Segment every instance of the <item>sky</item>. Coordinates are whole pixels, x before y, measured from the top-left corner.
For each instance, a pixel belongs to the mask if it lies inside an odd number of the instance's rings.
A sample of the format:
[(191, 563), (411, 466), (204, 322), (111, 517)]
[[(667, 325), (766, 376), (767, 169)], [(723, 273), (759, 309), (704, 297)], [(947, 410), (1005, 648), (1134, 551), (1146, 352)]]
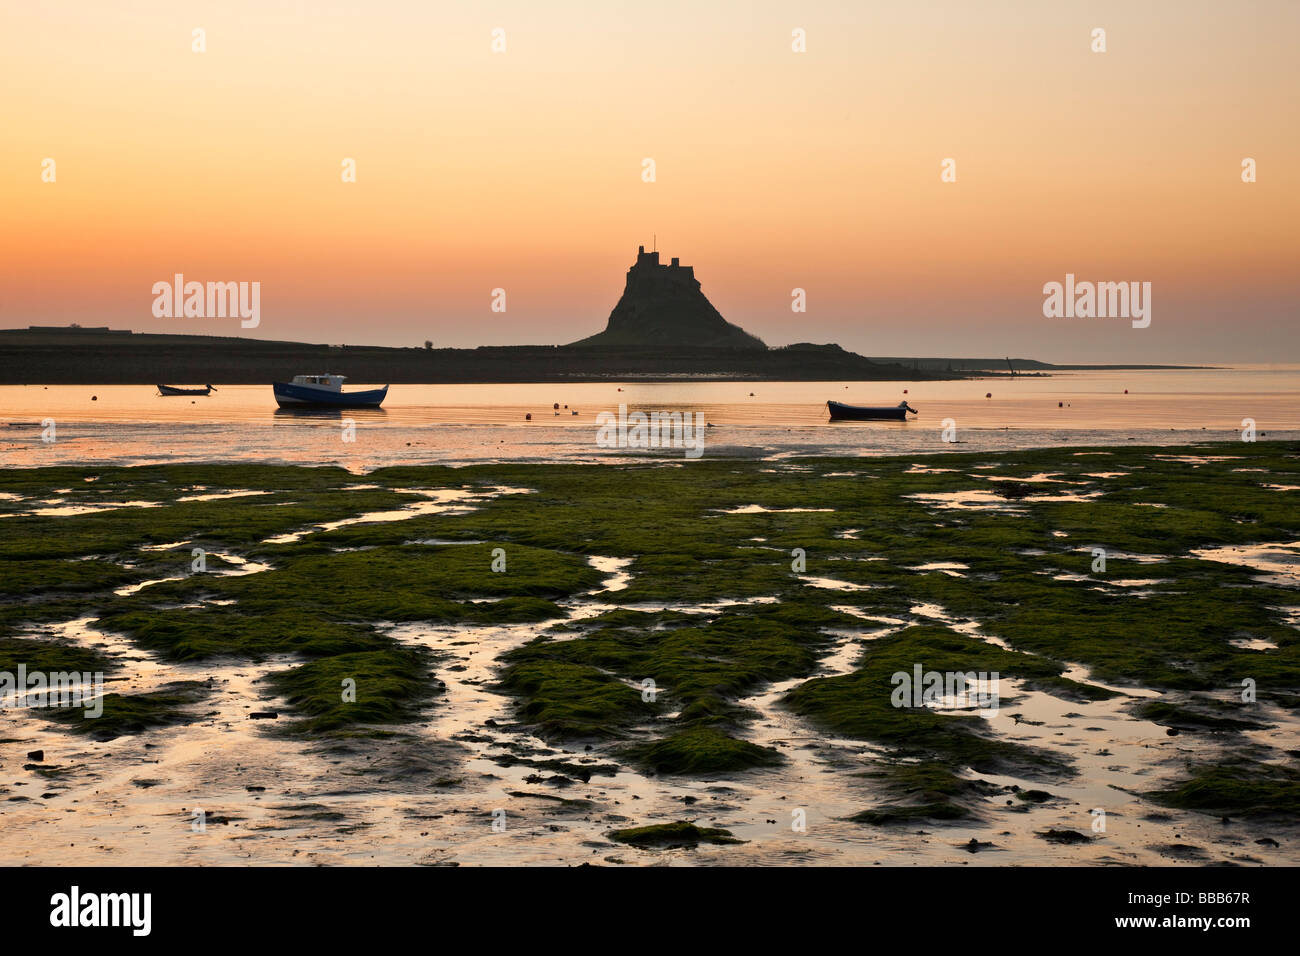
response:
[[(350, 344), (469, 346), (567, 343), (603, 329), (640, 244), (688, 264), (721, 314), (773, 345), (826, 341), (875, 356), (1016, 356), (1063, 363), (1300, 362), (1300, 60), (1300, 2), (949, 0), (945, 2), (577, 2), (312, 2), (308, 0), (142, 0), (120, 3), (43, 1), (0, 8), (0, 327), (66, 324)], [(189, 281), (260, 282), (260, 325), (244, 330), (236, 318), (155, 318), (153, 286), (180, 273)], [(1084, 282), (1151, 282), (1151, 324), (1137, 329), (1125, 318), (1045, 318), (1043, 286), (1069, 274)], [(1255, 160), (1256, 182), (1241, 181), (1244, 158)], [(792, 312), (793, 290), (804, 289), (806, 312)]]

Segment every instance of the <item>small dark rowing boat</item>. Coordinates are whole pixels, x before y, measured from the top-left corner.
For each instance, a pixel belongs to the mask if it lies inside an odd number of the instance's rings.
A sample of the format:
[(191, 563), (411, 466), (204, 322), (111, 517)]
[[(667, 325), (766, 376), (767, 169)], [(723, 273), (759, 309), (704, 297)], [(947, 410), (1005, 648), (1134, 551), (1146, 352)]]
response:
[(844, 420), (906, 420), (906, 413), (918, 414), (917, 410), (911, 408), (905, 400), (895, 407), (875, 407), (853, 406), (831, 400), (827, 402), (831, 421)]
[(157, 387), (161, 396), (206, 395), (215, 390), (210, 384), (200, 388), (181, 388), (159, 384)]

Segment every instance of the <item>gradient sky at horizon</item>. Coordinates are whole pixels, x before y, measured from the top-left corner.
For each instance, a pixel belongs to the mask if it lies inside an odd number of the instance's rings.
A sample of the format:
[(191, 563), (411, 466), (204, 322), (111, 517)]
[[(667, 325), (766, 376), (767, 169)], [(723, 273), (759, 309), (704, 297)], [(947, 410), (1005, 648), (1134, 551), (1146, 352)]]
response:
[[(62, 323), (353, 344), (464, 346), (567, 343), (603, 328), (639, 244), (689, 263), (722, 314), (772, 344), (832, 341), (868, 355), (1022, 356), (1057, 362), (1300, 362), (1297, 280), (1300, 246), (1299, 3), (1115, 2), (589, 2), (388, 3), (147, 0), (121, 4), (54, 2), (6, 5), (0, 16), (0, 244), (0, 328)], [(261, 327), (242, 331), (235, 319), (154, 319), (152, 285), (179, 272), (196, 281), (261, 281)], [(1071, 272), (1081, 280), (1152, 282), (1152, 326), (1134, 330), (1125, 319), (1044, 319), (1042, 286)], [(1258, 183), (1241, 182), (1242, 157), (1258, 160)], [(807, 290), (808, 313), (791, 313), (792, 288)], [(357, 183), (340, 182), (342, 158), (356, 158)], [(1090, 52), (1092, 28), (1107, 30), (1107, 53)], [(940, 182), (942, 158), (956, 159), (957, 183)], [(490, 312), (493, 288), (507, 290), (508, 312)], [(807, 53), (790, 52), (793, 28), (807, 30)], [(57, 183), (40, 182), (43, 158), (56, 159)], [(641, 182), (642, 157), (656, 159), (657, 182)], [(492, 28), (506, 29), (506, 52), (490, 51)], [(191, 52), (193, 28), (206, 30), (207, 53)]]

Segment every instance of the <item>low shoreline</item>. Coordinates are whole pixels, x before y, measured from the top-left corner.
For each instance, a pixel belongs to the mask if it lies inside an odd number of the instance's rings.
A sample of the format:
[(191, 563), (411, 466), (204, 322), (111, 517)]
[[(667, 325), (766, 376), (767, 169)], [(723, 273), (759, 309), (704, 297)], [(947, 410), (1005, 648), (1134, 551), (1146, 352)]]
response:
[(351, 380), (393, 384), (566, 383), (626, 381), (819, 381), (884, 381), (957, 379), (968, 376), (878, 363), (835, 346), (793, 346), (781, 349), (612, 348), (509, 346), (468, 349), (319, 345), (249, 339), (195, 336), (34, 333), (0, 330), (0, 384), (151, 384), (164, 383), (266, 384), (309, 372), (329, 371), (348, 376)]
[(396, 384), (467, 384), (720, 381), (936, 381), (978, 378), (1039, 377), (1068, 370), (1194, 369), (1199, 366), (1129, 365), (1058, 366), (1033, 360), (913, 359), (871, 359), (833, 345), (800, 344), (768, 349), (661, 347), (498, 346), (464, 349), (312, 344), (234, 337), (150, 334), (76, 329), (0, 330), (0, 385), (148, 385), (164, 383), (266, 384), (310, 372), (333, 371), (356, 381)]

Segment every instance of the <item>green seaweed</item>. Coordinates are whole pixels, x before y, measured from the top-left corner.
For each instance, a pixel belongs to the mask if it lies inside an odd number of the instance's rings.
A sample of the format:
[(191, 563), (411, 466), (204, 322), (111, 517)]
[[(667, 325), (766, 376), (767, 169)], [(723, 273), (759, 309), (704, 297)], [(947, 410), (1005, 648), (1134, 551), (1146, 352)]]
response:
[(101, 628), (125, 633), (139, 646), (176, 661), (196, 660), (226, 655), (257, 659), (273, 654), (296, 652), (312, 658), (377, 649), (391, 643), (367, 625), (323, 618), (311, 612), (291, 607), (281, 608), (267, 607), (261, 614), (251, 615), (230, 607), (202, 607), (134, 610), (103, 616), (98, 623)]
[(1200, 701), (1198, 710), (1164, 701), (1152, 700), (1142, 702), (1133, 708), (1134, 715), (1161, 725), (1182, 730), (1199, 731), (1238, 732), (1248, 730), (1265, 729), (1268, 725), (1255, 721), (1206, 713), (1205, 708), (1211, 706), (1211, 702)]
[[(1292, 443), (1236, 442), (1173, 448), (1046, 449), (883, 458), (807, 458), (776, 462), (710, 459), (679, 465), (491, 464), (384, 468), (360, 480), (342, 469), (255, 465), (0, 469), (0, 490), (22, 498), (0, 506), (0, 659), (50, 669), (107, 669), (54, 641), (17, 645), (43, 624), (88, 618), (168, 661), (299, 655), (282, 679), (301, 733), (342, 733), (417, 719), (439, 687), (427, 660), (415, 660), (382, 631), (392, 621), (478, 626), (538, 623), (538, 638), (503, 657), (500, 679), (523, 725), (551, 740), (588, 740), (659, 772), (698, 775), (761, 768), (780, 756), (745, 739), (754, 712), (745, 699), (780, 681), (802, 681), (784, 698), (787, 706), (828, 733), (868, 740), (888, 749), (869, 771), (885, 786), (886, 800), (862, 817), (867, 822), (961, 819), (990, 810), (989, 793), (957, 771), (963, 768), (1052, 779), (1070, 771), (1064, 759), (990, 735), (980, 717), (889, 706), (890, 674), (912, 668), (996, 671), (1067, 700), (1093, 701), (1118, 692), (1063, 676), (1067, 660), (1108, 684), (1173, 691), (1170, 701), (1136, 703), (1134, 714), (1190, 730), (1231, 731), (1256, 721), (1252, 710), (1208, 703), (1251, 680), (1264, 703), (1300, 707), (1300, 635), (1291, 623), (1300, 592), (1251, 569), (1195, 557), (1194, 550), (1296, 539), (1300, 522), (1293, 496), (1265, 486), (1300, 483), (1300, 456)], [(462, 513), (434, 513), (326, 529), (319, 526), (425, 500), (410, 489), (528, 488), (478, 500)], [(629, 586), (594, 598), (617, 607), (592, 618), (570, 617), (565, 605), (601, 587), (589, 556), (628, 558)], [(335, 683), (360, 659), (374, 664), (376, 710), (335, 707)], [(874, 631), (848, 675), (818, 676), (824, 656), (853, 630)], [(1180, 797), (1252, 805), (1240, 779), (1218, 776)], [(1243, 754), (1243, 766), (1262, 781), (1260, 805), (1286, 808), (1286, 780)], [(79, 515), (23, 516), (54, 493), (70, 505), (150, 504)], [(923, 496), (974, 491), (1000, 493), (997, 511), (951, 508)], [(933, 620), (972, 622), (1011, 651), (937, 625)], [(235, 575), (222, 553), (266, 562), (271, 570)], [(236, 488), (268, 493), (206, 502), (180, 498)], [(190, 547), (208, 550), (208, 573), (190, 573)], [(127, 584), (173, 577), (130, 595), (113, 594)], [(952, 574), (923, 568), (934, 561), (965, 565)], [(492, 571), (494, 548), (504, 548), (508, 571)], [(1088, 501), (1050, 500), (1061, 491), (1089, 493)], [(1106, 569), (1093, 570), (1093, 548), (1107, 550)], [(1264, 638), (1267, 651), (1244, 648), (1242, 638)], [(903, 623), (866, 622), (847, 610)], [(856, 589), (815, 586), (824, 577)], [(1046, 471), (1060, 484), (1027, 481)], [(1226, 461), (1178, 461), (1208, 454)], [(306, 531), (298, 541), (267, 540)]]
[(1193, 769), (1188, 779), (1175, 786), (1146, 793), (1148, 798), (1163, 806), (1219, 814), (1230, 814), (1238, 816), (1286, 816), (1294, 819), (1300, 816), (1300, 772), (1290, 767), (1261, 763), (1241, 762), (1205, 765)]
[(110, 673), (117, 669), (118, 663), (92, 649), (50, 640), (0, 637), (0, 671), (16, 676), (20, 667), (24, 667), (29, 674), (39, 672), (47, 674), (63, 672)]
[(442, 690), (441, 685), (428, 680), (430, 656), (421, 650), (409, 648), (388, 648), (379, 650), (340, 654), (261, 677), (302, 719), (293, 722), (287, 730), (299, 734), (332, 732), (364, 725), (405, 723), (418, 719), (425, 705)]
[(631, 759), (659, 773), (694, 776), (778, 765), (784, 759), (774, 750), (726, 735), (715, 728), (705, 726), (690, 728), (658, 741), (629, 748), (626, 752)]
[(655, 713), (656, 708), (642, 699), (639, 692), (595, 667), (561, 661), (531, 661), (521, 660), (508, 667), (501, 682), (502, 687), (521, 696), (524, 701), (520, 708), (520, 716), (531, 724), (539, 735), (547, 739), (611, 738), (620, 735), (620, 729)]
[(738, 698), (768, 682), (812, 672), (819, 649), (828, 642), (819, 627), (855, 620), (838, 612), (798, 605), (739, 607), (706, 617), (668, 612), (636, 616), (608, 615), (576, 637), (557, 640), (547, 635), (507, 654), (502, 686), (522, 696), (520, 715), (546, 737), (623, 736), (672, 704), (679, 708), (674, 718), (657, 722), (652, 728), (665, 736), (626, 747), (626, 756), (663, 773), (711, 773), (771, 765), (780, 761), (779, 754), (728, 734), (752, 718), (754, 713), (736, 702)]
[(58, 708), (44, 713), (47, 718), (65, 725), (73, 732), (101, 741), (110, 741), (120, 736), (137, 734), (158, 728), (195, 722), (203, 717), (190, 708), (208, 695), (210, 688), (204, 682), (180, 681), (152, 692), (133, 694), (108, 693), (102, 697), (102, 713), (97, 716), (87, 716), (85, 707)]
[(746, 842), (733, 837), (730, 831), (720, 828), (705, 828), (686, 821), (679, 821), (673, 823), (659, 824), (615, 830), (609, 833), (610, 839), (641, 848), (667, 849), (671, 848), (694, 847), (702, 843), (724, 845)]
[(914, 627), (867, 644), (857, 670), (846, 675), (809, 680), (790, 691), (783, 700), (791, 710), (840, 735), (874, 741), (892, 747), (899, 756), (932, 757), (981, 772), (1053, 775), (1067, 772), (1068, 764), (1053, 754), (987, 736), (982, 719), (974, 715), (939, 713), (927, 707), (895, 706), (896, 674), (912, 678), (918, 664), (924, 672), (983, 673), (1005, 676), (1056, 676), (1062, 666), (1046, 659), (1000, 648), (977, 639), (932, 626)]

